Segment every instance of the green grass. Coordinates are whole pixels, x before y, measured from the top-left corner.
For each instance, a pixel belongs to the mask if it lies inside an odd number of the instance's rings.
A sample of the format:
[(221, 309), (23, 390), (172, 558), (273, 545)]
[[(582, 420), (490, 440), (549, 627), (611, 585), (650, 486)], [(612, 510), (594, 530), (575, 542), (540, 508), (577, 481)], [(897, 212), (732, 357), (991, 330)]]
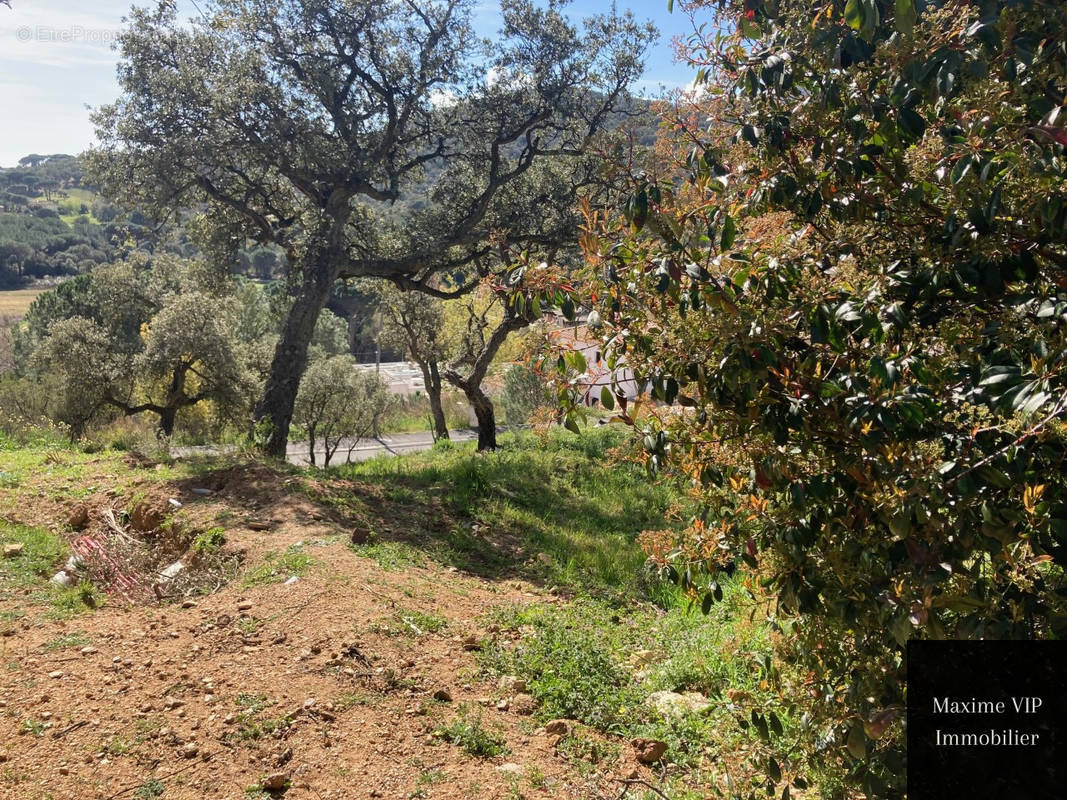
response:
[(292, 546), (282, 553), (271, 551), (265, 554), (264, 561), (246, 571), (241, 584), (246, 588), (285, 581), (292, 576), (303, 576), (314, 562), (312, 558), (298, 546)]
[(416, 610), (412, 610), (400, 608), (395, 613), (395, 622), (389, 631), (397, 634), (412, 635), (419, 637), (444, 631), (448, 626), (447, 620), (441, 616)]
[[(725, 581), (725, 598), (706, 616), (679, 604), (667, 612), (646, 603), (625, 608), (588, 597), (568, 604), (503, 607), (492, 614), (490, 620), (505, 631), (525, 632), (519, 644), (505, 647), (491, 640), (484, 645), (479, 659), (489, 676), (514, 675), (524, 679), (531, 694), (538, 700), (537, 719), (568, 718), (621, 738), (647, 737), (668, 743), (667, 761), (686, 769), (697, 769), (707, 753), (740, 751), (756, 734), (739, 723), (731, 698), (742, 692), (750, 702), (781, 713), (760, 666), (770, 651), (769, 630), (761, 621), (751, 621), (741, 612), (745, 592), (731, 581)], [(711, 702), (708, 710), (678, 717), (662, 716), (646, 702), (651, 694), (658, 691), (700, 692)], [(575, 758), (595, 761), (606, 756), (596, 741), (580, 737), (563, 748)], [(796, 725), (783, 715), (787, 735)]]
[[(428, 399), (425, 394), (397, 400), (385, 413), (379, 423), (380, 430), (385, 433), (399, 433), (428, 431), (432, 429), (432, 418)], [(457, 405), (457, 400), (461, 400), (461, 396), (447, 391), (442, 398), (442, 404), (449, 430), (467, 429), (471, 425), (465, 405)]]
[[(0, 519), (0, 539), (4, 543), (22, 543), (22, 552), (12, 557), (0, 558), (0, 600), (23, 595), (30, 589), (29, 598), (31, 602), (47, 606), (47, 617), (55, 619), (65, 619), (96, 607), (100, 604), (102, 597), (98, 589), (86, 580), (72, 587), (61, 587), (50, 585), (49, 580), (68, 553), (67, 545), (59, 536), (43, 528), (13, 524)], [(21, 608), (4, 614), (3, 621), (9, 622), (26, 613)], [(76, 645), (63, 643), (61, 636), (53, 649)]]
[(60, 537), (43, 528), (8, 523), (0, 519), (0, 539), (4, 543), (14, 543), (23, 545), (20, 555), (0, 559), (0, 596), (9, 595), (11, 591), (39, 585), (54, 573), (57, 565), (67, 555), (67, 546)]
[(140, 785), (134, 793), (135, 800), (155, 800), (163, 795), (165, 788), (164, 784), (158, 780), (152, 779)]
[(81, 632), (74, 632), (61, 635), (45, 644), (42, 649), (46, 652), (53, 652), (64, 649), (82, 647), (89, 644), (91, 640), (88, 635)]
[[(678, 527), (690, 513), (681, 488), (667, 480), (654, 483), (627, 458), (621, 431), (588, 428), (580, 437), (560, 431), (541, 439), (530, 433), (504, 434), (499, 451), (476, 455), (471, 444), (444, 443), (427, 452), (338, 467), (325, 472), (291, 469), (293, 490), (330, 509), (352, 529), (370, 531), (369, 542), (351, 547), (386, 570), (401, 571), (441, 563), (496, 581), (518, 578), (561, 590), (558, 603), (498, 609), (482, 625), (497, 625), (507, 636), (487, 636), (479, 657), (486, 679), (518, 675), (538, 701), (535, 720), (565, 717), (581, 721), (558, 751), (585, 771), (612, 762), (628, 738), (639, 736), (666, 741), (670, 796), (689, 797), (693, 786), (707, 788), (709, 771), (721, 772), (720, 765), (740, 766), (741, 754), (761, 749), (740, 708), (778, 712), (784, 732), (772, 744), (800, 735), (798, 722), (778, 708), (773, 680), (763, 680), (771, 634), (764, 620), (750, 617), (751, 606), (739, 581), (723, 581), (726, 596), (706, 615), (691, 609), (675, 587), (652, 580), (636, 537), (642, 530)], [(70, 448), (46, 447), (0, 452), (0, 470), (10, 477), (11, 492), (0, 492), (0, 521), (6, 507), (17, 508), (21, 494), (46, 490), (69, 494), (108, 475), (108, 487), (145, 477), (108, 450), (91, 456)], [(54, 616), (72, 615), (88, 607), (85, 586), (55, 591), (45, 584), (67, 553), (61, 538), (43, 529), (0, 523), (3, 539), (25, 544), (19, 557), (0, 561), (0, 597), (37, 589), (27, 599), (49, 605)], [(508, 744), (476, 709), (462, 708), (434, 733), (478, 758), (504, 754)], [(286, 729), (293, 721), (263, 695), (240, 695), (228, 741), (250, 743)], [(244, 572), (239, 582), (248, 587), (284, 581), (313, 567), (307, 546), (272, 552)], [(417, 636), (448, 631), (444, 616), (401, 607), (381, 622), (391, 634)], [(648, 705), (649, 694), (662, 690), (703, 693), (712, 704), (706, 711), (677, 718), (661, 716)], [(226, 468), (227, 459), (207, 459), (151, 471), (151, 482), (172, 480)], [(223, 532), (215, 527), (202, 533), (196, 547), (207, 552), (221, 545)], [(45, 645), (56, 650), (81, 643), (76, 631)], [(261, 623), (250, 617), (239, 623), (244, 634), (255, 634)], [(13, 611), (0, 618), (0, 623), (15, 622)], [(346, 703), (371, 702), (354, 694)]]
[[(544, 442), (531, 433), (504, 434), (498, 452), (477, 454), (471, 445), (448, 444), (423, 453), (341, 466), (329, 474), (380, 487), (390, 521), (373, 518), (374, 509), (363, 506), (368, 528), (378, 535), (360, 551), (384, 564), (418, 562), (418, 552), (409, 558), (402, 550), (385, 551), (396, 542), (412, 545), (436, 561), (491, 577), (521, 576), (549, 584), (631, 596), (646, 596), (650, 588), (641, 578), (645, 555), (634, 540), (643, 529), (668, 527), (665, 517), (682, 495), (673, 485), (650, 482), (636, 466), (611, 456), (610, 449), (622, 443), (621, 433), (607, 429), (587, 429), (581, 436), (555, 431)], [(358, 504), (336, 496), (325, 501), (355, 509)], [(388, 522), (394, 533), (381, 532)]]
[(29, 718), (27, 718), (22, 721), (21, 730), (28, 734), (37, 737), (43, 736), (44, 733), (47, 728), (45, 723)]
[(52, 619), (68, 619), (79, 614), (95, 609), (102, 603), (103, 596), (101, 590), (88, 580), (83, 580), (76, 585), (68, 587), (51, 587), (48, 593), (37, 597), (46, 601), (50, 606), (47, 616)]
[(490, 758), (506, 754), (510, 752), (505, 739), (499, 732), (486, 727), (482, 718), (481, 710), (473, 711), (467, 706), (461, 706), (457, 715), (452, 721), (435, 729), (433, 735), (442, 740), (458, 746), (471, 757), (482, 758)]
[(224, 737), (229, 741), (256, 741), (288, 728), (292, 722), (292, 716), (288, 714), (272, 717), (263, 716), (263, 712), (276, 704), (264, 695), (243, 693), (237, 696), (236, 704), (240, 711), (236, 716), (232, 728)]
[(84, 204), (88, 210), (84, 215), (95, 223), (99, 223), (92, 212), (93, 205), (99, 196), (89, 190), (78, 188), (68, 188), (63, 190), (67, 197), (59, 197), (56, 202), (57, 211), (63, 221), (70, 225), (79, 217), (83, 215), (80, 207)]
[(352, 549), (360, 555), (365, 557), (374, 559), (381, 568), (387, 571), (398, 571), (409, 567), (425, 565), (426, 559), (422, 551), (412, 545), (396, 541), (374, 541), (359, 545), (351, 545)]

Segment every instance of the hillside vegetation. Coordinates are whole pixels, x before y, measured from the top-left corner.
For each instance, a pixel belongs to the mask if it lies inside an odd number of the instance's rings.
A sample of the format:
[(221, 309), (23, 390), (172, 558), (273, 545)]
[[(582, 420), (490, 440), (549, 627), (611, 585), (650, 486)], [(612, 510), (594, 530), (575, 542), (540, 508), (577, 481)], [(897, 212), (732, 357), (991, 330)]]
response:
[[(598, 797), (631, 786), (637, 798), (648, 783), (694, 799), (725, 778), (751, 735), (734, 715), (736, 698), (770, 698), (759, 676), (771, 631), (740, 612), (747, 604), (742, 586), (725, 583), (726, 600), (705, 618), (672, 587), (646, 572), (638, 534), (683, 510), (685, 498), (668, 484), (647, 484), (613, 432), (593, 429), (581, 435), (506, 437), (500, 452), (478, 455), (463, 445), (319, 473), (273, 467), (240, 458), (157, 463), (113, 450), (90, 454), (49, 443), (0, 453), (0, 533), (9, 555), (0, 562), (0, 624), (6, 669), (2, 674), (0, 795), (31, 799), (60, 796), (108, 797), (126, 789), (140, 797), (201, 798), (206, 787), (225, 786), (229, 796), (266, 796), (265, 782), (286, 780), (290, 797), (346, 798), (357, 783), (388, 797)], [(109, 588), (96, 561), (76, 570), (69, 588), (48, 583), (87, 536), (103, 541), (129, 583)], [(157, 573), (179, 558), (186, 569), (167, 583)], [(148, 562), (139, 560), (139, 544), (152, 544)]]

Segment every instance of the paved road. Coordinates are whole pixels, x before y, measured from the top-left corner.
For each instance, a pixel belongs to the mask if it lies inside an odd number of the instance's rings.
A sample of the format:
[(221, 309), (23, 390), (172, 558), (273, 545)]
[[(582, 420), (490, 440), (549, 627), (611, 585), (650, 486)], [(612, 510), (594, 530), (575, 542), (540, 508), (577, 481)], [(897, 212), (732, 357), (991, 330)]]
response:
[[(396, 455), (430, 449), (434, 443), (430, 432), (417, 432), (400, 434), (385, 434), (380, 437), (363, 438), (355, 440), (344, 440), (331, 460), (331, 466), (351, 462), (364, 461), (380, 455)], [(190, 446), (172, 448), (172, 454), (178, 458), (194, 455), (216, 454), (232, 450), (234, 446)], [(296, 465), (305, 466), (309, 464), (307, 442), (290, 442), (287, 447), (287, 461)], [(452, 441), (460, 442), (477, 440), (477, 430), (451, 430), (450, 435)], [(316, 450), (316, 462), (321, 467), (325, 451), (319, 446)]]

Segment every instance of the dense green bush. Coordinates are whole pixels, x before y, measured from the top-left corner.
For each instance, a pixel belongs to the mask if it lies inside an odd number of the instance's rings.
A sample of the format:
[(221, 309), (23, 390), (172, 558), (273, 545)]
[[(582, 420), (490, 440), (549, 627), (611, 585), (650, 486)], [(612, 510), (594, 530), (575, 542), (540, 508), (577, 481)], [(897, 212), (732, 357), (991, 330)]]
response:
[(523, 364), (511, 364), (504, 373), (504, 385), (497, 401), (508, 425), (514, 426), (528, 424), (533, 410), (547, 404), (549, 398), (544, 378)]
[(293, 424), (307, 436), (307, 450), (309, 462), (314, 466), (317, 462), (317, 446), (322, 444), (322, 465), (327, 467), (335, 454), (341, 447), (348, 447), (349, 454), (359, 439), (378, 433), (378, 424), (387, 406), (388, 396), (385, 386), (376, 373), (363, 369), (359, 369), (351, 356), (337, 355), (313, 361), (304, 373), (294, 409)]
[(714, 573), (736, 557), (748, 564), (753, 595), (770, 594), (782, 659), (802, 667), (799, 679), (783, 685), (785, 704), (807, 714), (808, 725), (795, 750), (766, 774), (778, 794), (814, 764), (837, 771), (845, 785), (874, 797), (900, 797), (904, 790), (905, 643), (912, 638), (1045, 638), (1067, 634), (1063, 562), (1067, 555), (1067, 480), (1061, 466), (1067, 454), (1067, 275), (1067, 136), (1062, 111), (1067, 84), (1067, 8), (1057, 2), (831, 0), (815, 4), (754, 0), (696, 0), (679, 4), (703, 26), (689, 44), (701, 91), (673, 114), (656, 155), (632, 173), (615, 217), (591, 211), (587, 253), (597, 269), (608, 360), (648, 378), (654, 398), (682, 408), (639, 418), (620, 395), (623, 419), (641, 427), (649, 467), (676, 466), (688, 475), (707, 510), (674, 546), (653, 552), (684, 586), (715, 603)]

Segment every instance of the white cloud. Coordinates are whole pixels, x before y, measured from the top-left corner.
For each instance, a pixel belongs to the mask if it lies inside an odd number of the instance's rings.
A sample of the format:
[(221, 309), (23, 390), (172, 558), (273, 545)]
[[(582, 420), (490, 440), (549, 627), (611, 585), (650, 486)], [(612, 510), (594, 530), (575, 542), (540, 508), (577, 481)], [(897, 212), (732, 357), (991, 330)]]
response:
[(455, 104), (457, 100), (455, 93), (447, 89), (435, 88), (429, 93), (429, 104), (434, 108), (446, 108)]
[(507, 89), (518, 89), (533, 85), (533, 79), (532, 75), (520, 73), (516, 71), (493, 66), (487, 71), (485, 80), (487, 88), (491, 89), (499, 85)]
[(52, 67), (110, 66), (116, 61), (112, 47), (121, 27), (121, 18), (129, 7), (128, 3), (109, 0), (92, 3), (79, 3), (39, 0), (16, 0), (11, 9), (0, 9), (0, 62), (11, 62), (23, 70), (33, 65)]

